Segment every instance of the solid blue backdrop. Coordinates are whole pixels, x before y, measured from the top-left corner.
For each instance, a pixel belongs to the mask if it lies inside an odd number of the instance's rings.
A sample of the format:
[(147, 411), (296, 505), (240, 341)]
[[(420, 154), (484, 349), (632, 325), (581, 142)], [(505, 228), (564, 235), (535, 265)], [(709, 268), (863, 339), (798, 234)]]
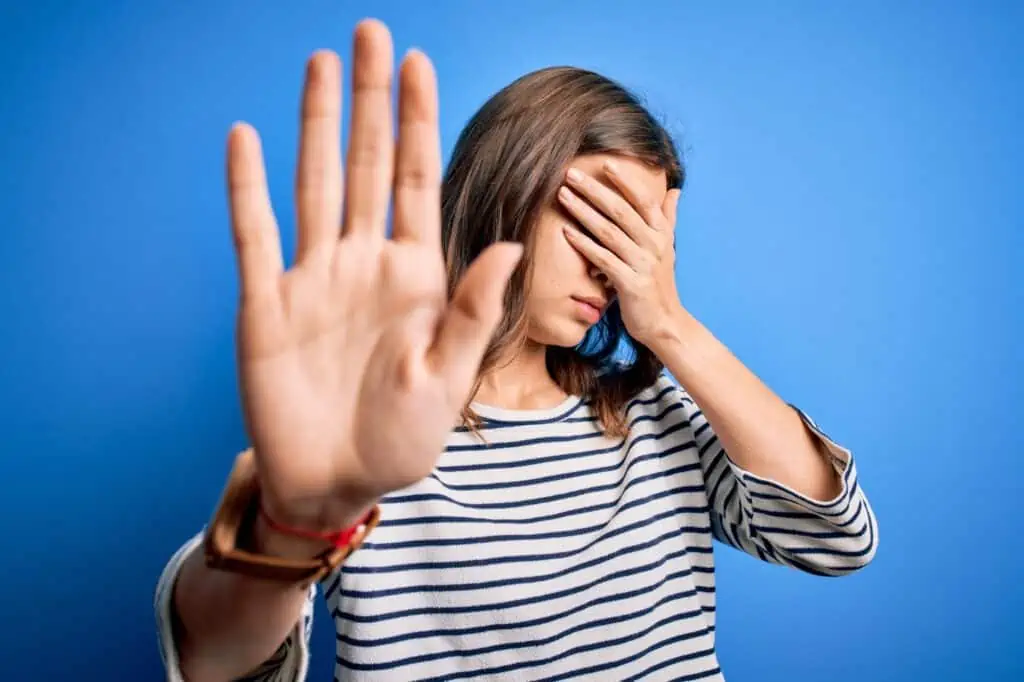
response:
[[(245, 445), (232, 360), (236, 281), (224, 199), (223, 138), (234, 119), (250, 120), (263, 134), (273, 198), (291, 249), (291, 193), (299, 92), (305, 58), (317, 47), (335, 48), (347, 60), (353, 23), (372, 13), (391, 25), (399, 55), (414, 44), (434, 58), (440, 79), (445, 152), (472, 111), (497, 89), (527, 70), (560, 62), (596, 68), (638, 90), (678, 136), (690, 169), (678, 227), (679, 290), (690, 309), (784, 397), (809, 411), (833, 435), (853, 448), (880, 522), (880, 553), (863, 573), (837, 581), (766, 565), (724, 547), (719, 552), (719, 652), (729, 680), (774, 680), (1009, 680), (1024, 672), (1020, 659), (1021, 463), (1021, 287), (1024, 52), (1021, 3), (836, 3), (394, 2), (6, 2), (0, 12), (0, 392), (4, 626), (0, 671), (9, 680), (160, 679), (151, 601), (157, 575), (174, 549), (208, 519), (235, 452)], [(329, 679), (334, 659), (332, 626), (319, 605), (311, 682)]]

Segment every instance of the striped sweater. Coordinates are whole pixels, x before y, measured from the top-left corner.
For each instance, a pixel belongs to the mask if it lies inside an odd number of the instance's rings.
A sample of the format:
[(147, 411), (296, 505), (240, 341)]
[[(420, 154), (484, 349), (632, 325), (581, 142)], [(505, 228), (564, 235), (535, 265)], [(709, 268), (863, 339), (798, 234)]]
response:
[[(844, 484), (836, 499), (817, 503), (776, 482), (742, 470), (727, 456), (703, 414), (684, 389), (665, 376), (628, 404), (629, 435), (615, 440), (601, 434), (588, 403), (573, 397), (553, 409), (518, 411), (475, 405), (485, 421), (479, 435), (456, 428), (431, 476), (382, 500), (382, 522), (361, 549), (319, 586), (333, 616), (337, 644), (334, 680), (338, 682), (440, 680), (724, 680), (715, 649), (715, 587), (713, 539), (762, 559), (817, 575), (839, 576), (856, 570), (871, 561), (877, 546), (877, 523), (860, 486), (851, 453), (830, 439), (801, 411), (800, 416), (825, 447)], [(274, 657), (246, 679), (291, 682), (306, 680), (314, 585), (304, 617)], [(156, 609), (160, 646), (169, 680), (181, 680), (171, 628), (171, 588), (184, 558), (199, 547), (200, 533), (182, 546), (166, 565), (157, 586)]]

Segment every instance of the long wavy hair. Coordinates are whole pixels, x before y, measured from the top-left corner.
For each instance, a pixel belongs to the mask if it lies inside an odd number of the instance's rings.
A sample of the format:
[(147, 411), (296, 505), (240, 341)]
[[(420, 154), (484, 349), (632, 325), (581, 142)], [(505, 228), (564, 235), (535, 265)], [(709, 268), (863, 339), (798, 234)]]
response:
[[(450, 294), (472, 261), (489, 245), (498, 241), (523, 242), (526, 256), (513, 274), (506, 292), (505, 314), (482, 361), (480, 376), (492, 368), (509, 350), (526, 342), (525, 308), (531, 279), (534, 230), (543, 207), (552, 201), (570, 163), (580, 155), (607, 153), (632, 157), (666, 172), (668, 189), (682, 188), (685, 177), (683, 162), (671, 136), (631, 92), (613, 80), (591, 71), (570, 67), (551, 67), (524, 75), (495, 94), (474, 115), (459, 135), (443, 179), (442, 198), (443, 242)], [(589, 399), (605, 434), (620, 437), (626, 433), (625, 407), (629, 400), (656, 380), (664, 366), (651, 351), (628, 336), (617, 300), (576, 348), (549, 346), (545, 361), (551, 377), (565, 392)], [(467, 403), (462, 414), (464, 423), (475, 429), (481, 422)]]

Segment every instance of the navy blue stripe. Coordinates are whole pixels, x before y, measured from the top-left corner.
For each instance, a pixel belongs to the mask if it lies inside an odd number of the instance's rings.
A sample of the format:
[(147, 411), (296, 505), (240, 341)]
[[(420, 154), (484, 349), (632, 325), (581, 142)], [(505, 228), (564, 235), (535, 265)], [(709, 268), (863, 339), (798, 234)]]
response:
[[(464, 659), (502, 652), (515, 651), (549, 645), (577, 633), (605, 626), (627, 622), (650, 613), (660, 606), (691, 598), (696, 595), (692, 589), (663, 597), (653, 604), (645, 606), (639, 610), (596, 620), (578, 623), (572, 627), (544, 638), (510, 643), (505, 643), (469, 649), (450, 649), (398, 659), (373, 663), (356, 663), (345, 658), (343, 665), (354, 670), (388, 670), (405, 666), (437, 661), (447, 658), (459, 658)], [(703, 609), (692, 609), (688, 611), (676, 612), (658, 623), (671, 620), (678, 621), (703, 616)], [(435, 635), (436, 631), (427, 631), (426, 635)]]
[[(418, 493), (403, 495), (387, 496), (380, 501), (385, 513), (388, 505), (411, 502), (434, 501), (444, 501), (463, 508), (472, 509), (508, 509), (563, 500), (617, 488), (624, 483), (633, 464), (650, 459), (660, 459), (693, 447), (692, 441), (688, 441), (661, 452), (656, 452), (633, 459), (617, 482), (600, 485), (588, 486), (580, 490), (573, 490), (536, 498), (529, 498), (508, 502), (484, 503), (471, 503), (460, 501), (442, 493)], [(700, 470), (699, 462), (686, 465), (689, 470)]]
[[(534, 420), (511, 421), (489, 418), (482, 418), (482, 423), (478, 430), (482, 431), (500, 428), (543, 425), (556, 423), (564, 420), (581, 407), (591, 407), (592, 401), (588, 399), (581, 399), (561, 414), (549, 418)], [(673, 386), (662, 390), (652, 398), (646, 399), (634, 399), (627, 403), (625, 410), (626, 412), (638, 405), (647, 405), (657, 402), (667, 393), (677, 389)], [(466, 426), (456, 426), (453, 431), (463, 433), (472, 431)]]
[(792, 556), (801, 555), (817, 555), (837, 557), (862, 557), (867, 555), (875, 549), (874, 534), (874, 528), (870, 521), (870, 511), (867, 512), (869, 517), (867, 525), (869, 532), (869, 538), (866, 546), (858, 550), (843, 550), (832, 547), (803, 547), (785, 548), (776, 543), (776, 545), (780, 550)]
[[(512, 488), (538, 486), (545, 483), (619, 471), (625, 462), (630, 461), (628, 468), (637, 462), (649, 459), (659, 459), (665, 456), (667, 452), (675, 452), (695, 446), (693, 442), (689, 441), (666, 452), (655, 452), (630, 460), (629, 456), (635, 446), (649, 440), (660, 440), (688, 427), (685, 422), (680, 422), (657, 434), (647, 434), (634, 439), (625, 450), (621, 459), (616, 464), (577, 470), (565, 471), (536, 478), (508, 481), (501, 481), (485, 483), (459, 484), (445, 482), (434, 474), (429, 475), (448, 490), (459, 491), (492, 490), (506, 490)], [(606, 453), (620, 450), (622, 446), (616, 446), (603, 450)], [(581, 458), (595, 453), (588, 451), (578, 453)]]
[(723, 509), (728, 510), (733, 508), (733, 501), (737, 496), (739, 489), (739, 482), (734, 478), (730, 478), (732, 485), (730, 490), (726, 495), (724, 501), (722, 501), (721, 505)]
[[(417, 525), (434, 525), (444, 523), (477, 523), (501, 525), (529, 525), (612, 508), (618, 505), (630, 489), (645, 482), (691, 471), (695, 468), (694, 465), (684, 465), (675, 468), (644, 475), (630, 480), (615, 499), (606, 502), (539, 516), (520, 518), (486, 518), (463, 516), (443, 515), (411, 517), (402, 519), (387, 519), (380, 522), (378, 527), (399, 527)], [(672, 489), (680, 495), (701, 492), (705, 489), (703, 484), (696, 484)], [(707, 511), (708, 506), (693, 509)]]
[[(414, 570), (436, 570), (444, 568), (464, 568), (497, 565), (511, 563), (531, 562), (569, 558), (583, 553), (605, 540), (636, 530), (645, 528), (663, 519), (679, 515), (679, 510), (674, 508), (621, 527), (597, 537), (582, 547), (565, 551), (544, 554), (518, 555), (444, 562), (425, 562), (410, 564), (395, 564), (375, 567), (343, 565), (342, 571), (348, 573), (378, 574)], [(680, 526), (687, 532), (702, 535), (710, 534), (710, 526)], [(687, 551), (712, 554), (712, 546), (707, 548), (689, 547)]]
[[(694, 431), (694, 435), (699, 443), (702, 433), (711, 429), (710, 423), (705, 419), (704, 424), (698, 427)], [(694, 413), (689, 415), (689, 420), (692, 425), (697, 416), (703, 417), (703, 413), (699, 410)], [(712, 434), (712, 438), (705, 444), (704, 449), (718, 437)]]
[[(778, 518), (797, 519), (812, 521), (822, 523), (821, 517), (813, 513), (798, 511), (776, 511), (772, 510), (758, 509), (758, 515)], [(858, 516), (854, 516), (841, 523), (829, 522), (828, 525), (834, 528), (844, 528), (853, 524), (859, 520)]]
[(792, 529), (774, 526), (769, 526), (753, 525), (752, 528), (764, 534), (776, 534), (780, 535), (805, 537), (819, 539), (840, 539), (844, 538), (851, 539), (862, 537), (868, 531), (868, 524), (866, 520), (856, 532), (849, 532), (836, 530), (824, 531), (809, 531)]
[[(708, 491), (708, 497), (713, 507), (718, 508), (724, 508), (724, 505), (719, 504), (719, 490), (723, 482), (731, 479), (731, 472), (727, 464), (723, 463), (724, 456), (724, 450), (719, 450), (719, 452), (712, 460), (705, 472), (705, 485), (708, 485), (714, 479), (714, 483)], [(714, 477), (715, 472), (719, 472), (717, 478)]]
[[(824, 516), (830, 519), (837, 519), (849, 512), (849, 507), (840, 515), (824, 515), (817, 512), (805, 511), (782, 511), (768, 508), (758, 507), (756, 511), (761, 516), (769, 516), (781, 518), (807, 519), (821, 522)], [(860, 500), (862, 496), (857, 495), (859, 485), (857, 480), (854, 480), (853, 484), (850, 488), (847, 496), (848, 500), (848, 505), (852, 503), (854, 499)], [(855, 522), (857, 519), (856, 514), (841, 523), (833, 520), (828, 522), (831, 526), (839, 528), (845, 527)], [(788, 503), (800, 509), (807, 509), (795, 502)]]
[[(582, 675), (588, 675), (616, 668), (641, 659), (645, 656), (657, 650), (677, 643), (695, 638), (710, 633), (709, 629), (705, 627), (699, 630), (680, 634), (653, 644), (636, 654), (601, 664), (578, 669), (566, 674), (553, 677), (546, 677), (534, 682), (552, 682)], [(715, 652), (713, 647), (707, 649), (680, 656), (681, 661), (689, 661), (709, 656), (714, 656)], [(609, 645), (602, 643), (591, 648), (605, 647)]]
[(801, 560), (795, 557), (785, 556), (776, 556), (777, 563), (787, 565), (809, 574), (821, 577), (829, 577), (833, 575), (829, 570)]
[[(686, 533), (681, 529), (677, 529), (646, 541), (622, 548), (610, 554), (604, 554), (580, 564), (575, 564), (553, 573), (466, 583), (417, 585), (369, 590), (351, 590), (343, 589), (340, 593), (340, 598), (358, 598), (365, 599), (386, 598), (418, 592), (440, 593), (466, 591), (526, 585), (559, 579), (573, 574), (656, 546), (667, 540), (675, 539)], [(658, 561), (648, 564), (646, 568), (655, 568), (662, 565), (668, 560), (685, 556), (690, 548), (684, 547), (672, 552), (665, 553)]]
[[(526, 507), (575, 498), (610, 491), (623, 484), (625, 477), (616, 482), (606, 483), (602, 485), (590, 485), (580, 491), (572, 491), (550, 495), (540, 498), (532, 498), (510, 502), (463, 502), (439, 493), (423, 493), (415, 495), (403, 496), (402, 502), (446, 502), (464, 509), (513, 509), (517, 507)], [(687, 470), (695, 470), (700, 468), (700, 464), (687, 464), (683, 468)], [(380, 503), (386, 510), (387, 504), (397, 504), (393, 498), (384, 500)], [(650, 475), (665, 476), (665, 471), (659, 471)], [(683, 448), (674, 446), (674, 451)]]
[[(404, 633), (376, 639), (359, 639), (337, 632), (336, 640), (356, 647), (369, 647), (384, 646), (431, 637), (455, 637), (470, 636), (490, 632), (497, 632), (513, 629), (526, 629), (547, 624), (593, 608), (600, 607), (623, 601), (628, 602), (634, 598), (648, 593), (663, 586), (671, 575), (661, 577), (656, 584), (596, 598), (562, 612), (543, 616), (535, 619), (507, 622), (494, 622), (486, 625), (462, 628), (433, 628), (426, 630)], [(686, 598), (695, 596), (700, 593), (713, 594), (715, 589), (697, 585), (697, 588), (680, 593), (680, 597)], [(689, 567), (690, 574), (699, 573), (709, 573), (713, 570), (702, 567)], [(715, 606), (702, 606), (701, 611), (705, 613), (715, 613)], [(335, 608), (331, 613), (335, 616), (339, 615), (339, 609)]]
[[(482, 461), (466, 465), (448, 465), (438, 466), (433, 470), (447, 473), (514, 468), (551, 463), (593, 454), (607, 453), (621, 448), (621, 442), (611, 447), (582, 453), (565, 453), (557, 455), (497, 462)], [(567, 435), (539, 437), (480, 445), (455, 445), (446, 447), (446, 452), (493, 451), (497, 449), (515, 448), (543, 444), (579, 441), (605, 437), (599, 430), (587, 433), (576, 433)], [(660, 421), (671, 412), (677, 410), (681, 406), (673, 405), (657, 416), (641, 415), (629, 423), (630, 434), (635, 426), (642, 421)], [(643, 437), (647, 438), (655, 434), (648, 434)], [(685, 425), (690, 423), (684, 419)]]
[[(673, 658), (662, 661), (633, 676), (624, 679), (623, 682), (631, 682), (642, 679), (648, 675), (661, 669), (691, 660), (692, 654), (684, 654)], [(693, 673), (681, 676), (677, 675), (673, 675), (673, 682), (691, 682), (695, 680), (705, 679), (712, 676), (720, 674), (721, 670), (719, 666)]]
[[(550, 423), (567, 423), (577, 421), (595, 421), (596, 417), (555, 417), (550, 419), (519, 422), (491, 422), (485, 419), (475, 431), (482, 432), (496, 431), (502, 429), (518, 428), (529, 426), (544, 426)], [(474, 433), (470, 428), (461, 425), (453, 427), (452, 432), (461, 434)], [(577, 405), (577, 409), (588, 406), (588, 403), (584, 402)]]
[(482, 418), (484, 423), (488, 425), (500, 425), (523, 426), (541, 425), (554, 423), (560, 421), (575, 412), (578, 408), (584, 404), (584, 399), (580, 398), (574, 402), (571, 406), (556, 416), (535, 420), (504, 420), (496, 418), (486, 417)]
[(628, 410), (638, 405), (650, 405), (659, 402), (669, 393), (679, 391), (678, 387), (674, 385), (671, 385), (659, 390), (653, 397), (644, 399), (637, 398), (628, 403)]
[[(677, 494), (674, 489), (655, 493), (647, 497), (632, 501), (620, 507), (605, 521), (587, 526), (530, 534), (526, 533), (512, 534), (491, 534), (479, 536), (467, 537), (434, 538), (377, 543), (364, 543), (363, 548), (377, 550), (390, 550), (423, 547), (460, 546), (478, 546), (492, 543), (511, 542), (529, 542), (562, 538), (570, 538), (593, 533), (609, 527), (622, 512), (658, 499)], [(697, 506), (678, 507), (674, 512), (707, 514), (709, 508), (705, 505)]]
[(772, 544), (766, 541), (761, 541), (758, 531), (754, 528), (751, 528), (751, 536), (753, 540), (759, 544), (759, 547), (763, 547), (763, 550), (766, 555), (766, 560), (777, 564), (781, 563), (780, 558)]
[[(369, 614), (356, 614), (336, 608), (334, 614), (339, 619), (356, 623), (379, 623), (416, 615), (450, 615), (460, 613), (475, 613), (523, 607), (572, 596), (620, 578), (630, 578), (655, 569), (666, 564), (665, 560), (659, 560), (650, 567), (639, 567), (633, 566), (608, 573), (593, 581), (554, 592), (505, 601), (471, 604), (463, 606), (425, 606), (418, 608), (405, 608), (400, 610)], [(639, 595), (662, 586), (668, 581), (688, 577), (693, 571), (689, 565), (667, 574), (663, 579), (638, 589), (632, 594)], [(570, 609), (565, 615), (578, 612)]]
[[(472, 537), (428, 538), (387, 542), (364, 542), (361, 549), (366, 550), (386, 551), (422, 547), (460, 546), (471, 544), (484, 544), (496, 542), (527, 541), (568, 537), (591, 533), (608, 526), (624, 511), (636, 505), (621, 506), (603, 523), (589, 526), (532, 534), (519, 534), (489, 535)], [(683, 472), (695, 465), (684, 465), (672, 470), (654, 472), (653, 477), (663, 478)], [(635, 459), (633, 463), (639, 462), (646, 458), (662, 458), (672, 453), (670, 451)], [(680, 507), (672, 510), (673, 514), (689, 510), (693, 507)], [(620, 480), (620, 484), (625, 480), (625, 476)]]
[[(514, 449), (526, 446), (604, 438), (604, 434), (599, 431), (595, 430), (590, 432), (581, 433), (575, 432), (571, 434), (555, 436), (541, 436), (525, 439), (462, 445), (448, 445), (444, 448), (446, 453), (480, 452), (507, 449)], [(468, 470), (464, 467), (447, 467), (444, 471), (451, 471)]]
[[(637, 632), (604, 641), (581, 645), (557, 654), (540, 659), (522, 660), (515, 663), (481, 669), (460, 671), (458, 673), (418, 680), (418, 682), (442, 682), (469, 677), (479, 678), (485, 676), (491, 676), (546, 665), (555, 661), (626, 643), (648, 635), (664, 625), (671, 624), (676, 618), (669, 616)], [(639, 655), (600, 665), (576, 669), (551, 678), (543, 678), (543, 680), (561, 680), (618, 667), (650, 652), (671, 644), (700, 636), (709, 632), (704, 628), (674, 636), (652, 645)], [(704, 651), (690, 655), (694, 658), (704, 655)]]
[[(763, 486), (783, 492), (786, 495), (779, 495), (751, 490), (751, 498), (782, 501), (790, 504), (794, 504), (815, 510), (816, 515), (835, 518), (842, 517), (848, 513), (855, 496), (857, 480), (853, 477), (854, 466), (849, 466), (843, 478), (845, 493), (835, 502), (825, 505), (816, 502), (774, 481), (762, 478), (748, 472), (745, 476), (747, 481), (752, 481)], [(836, 507), (845, 501), (845, 505), (841, 510), (833, 511)]]

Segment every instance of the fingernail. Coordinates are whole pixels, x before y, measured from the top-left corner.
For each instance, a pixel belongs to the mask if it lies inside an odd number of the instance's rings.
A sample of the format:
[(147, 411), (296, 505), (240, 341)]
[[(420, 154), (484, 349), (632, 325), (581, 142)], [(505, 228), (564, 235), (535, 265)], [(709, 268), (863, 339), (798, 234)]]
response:
[(570, 181), (576, 182), (580, 182), (583, 178), (583, 174), (578, 170), (574, 168), (570, 168), (567, 173), (567, 176)]

